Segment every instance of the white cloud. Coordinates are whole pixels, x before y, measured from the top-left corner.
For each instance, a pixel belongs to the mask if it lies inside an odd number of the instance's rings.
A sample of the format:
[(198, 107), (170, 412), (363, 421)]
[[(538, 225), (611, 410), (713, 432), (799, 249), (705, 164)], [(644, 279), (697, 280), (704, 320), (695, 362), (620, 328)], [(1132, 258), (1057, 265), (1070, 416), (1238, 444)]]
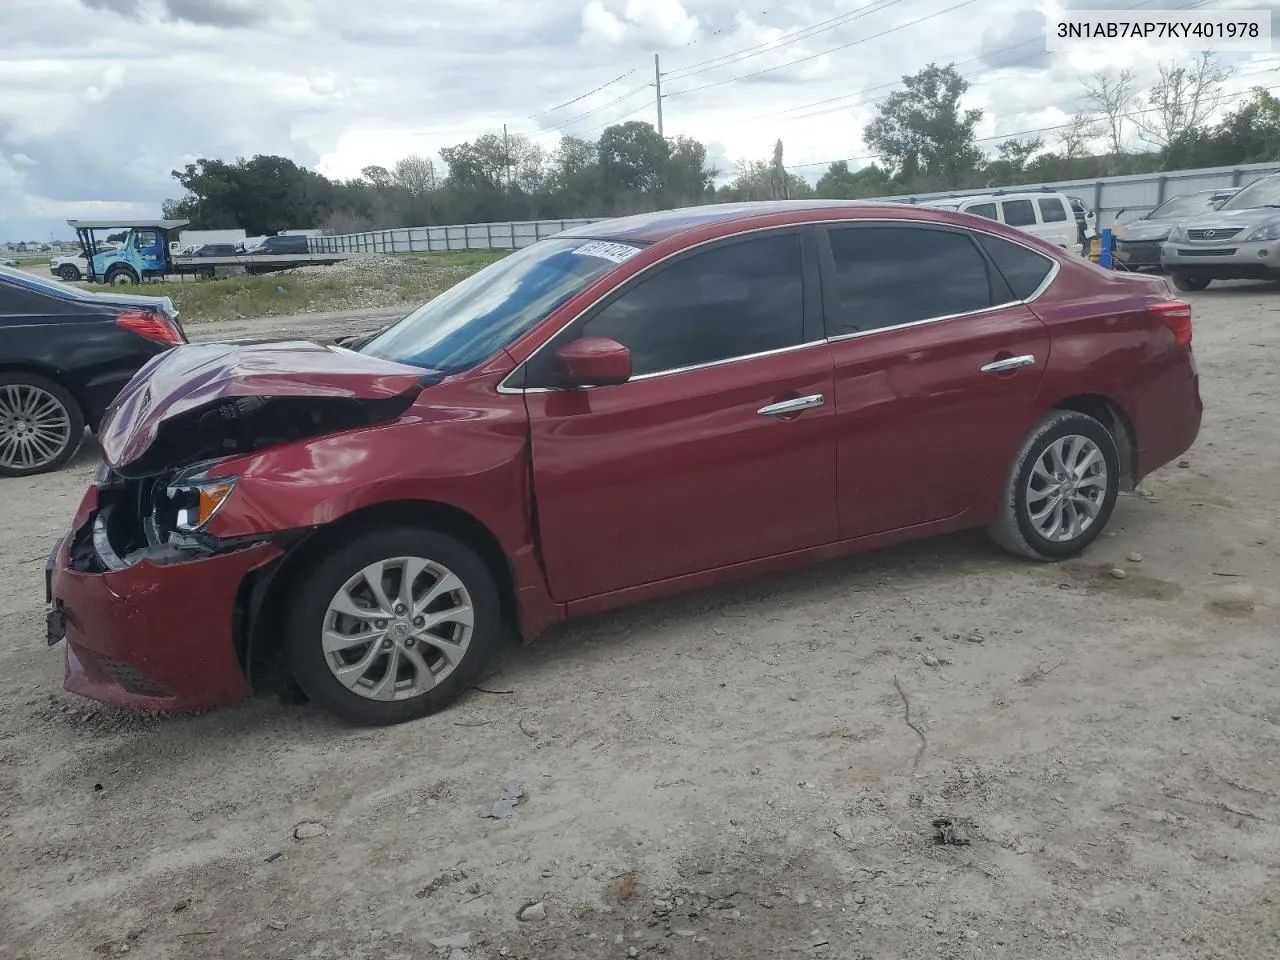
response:
[(112, 64), (103, 71), (101, 83), (86, 88), (86, 99), (93, 104), (99, 104), (106, 100), (112, 92), (120, 88), (123, 84), (125, 76), (125, 67), (120, 64)]
[(680, 0), (626, 0), (625, 5), (617, 4), (620, 13), (615, 13), (606, 7), (603, 0), (590, 0), (582, 10), (583, 42), (588, 43), (599, 42), (619, 44), (625, 41), (634, 45), (655, 45), (661, 47), (685, 45), (695, 40), (699, 33), (699, 20), (687, 11)]
[[(1006, 34), (1039, 0), (987, 0), (872, 39), (868, 38), (957, 3), (907, 1), (875, 9), (871, 0), (541, 0), (382, 0), (362, 7), (336, 0), (1, 0), (4, 56), (0, 57), (0, 238), (66, 234), (65, 218), (106, 210), (156, 215), (163, 200), (180, 192), (169, 173), (202, 156), (229, 159), (261, 153), (282, 154), (331, 176), (350, 177), (372, 162), (388, 166), (411, 152), (426, 153), (508, 127), (553, 148), (561, 132), (594, 138), (606, 124), (633, 119), (654, 121), (653, 53), (662, 55), (665, 133), (698, 137), (724, 172), (739, 158), (765, 158), (782, 137), (788, 164), (865, 156), (861, 132), (896, 81), (931, 61), (954, 62), (973, 84), (964, 104), (986, 110), (980, 136), (1053, 125), (1078, 94), (1085, 76), (1112, 57), (1039, 56), (1044, 44), (1026, 47), (1040, 58), (1018, 64), (990, 54), (1027, 36)], [(1122, 60), (1148, 85), (1156, 67), (1143, 51), (1129, 51)], [(1232, 89), (1280, 82), (1244, 63)], [(1161, 0), (1161, 6), (1186, 6), (1194, 0)]]
[(601, 0), (591, 0), (582, 11), (583, 40), (587, 42), (601, 41), (611, 44), (620, 42), (627, 32), (627, 26), (616, 16), (605, 8)]

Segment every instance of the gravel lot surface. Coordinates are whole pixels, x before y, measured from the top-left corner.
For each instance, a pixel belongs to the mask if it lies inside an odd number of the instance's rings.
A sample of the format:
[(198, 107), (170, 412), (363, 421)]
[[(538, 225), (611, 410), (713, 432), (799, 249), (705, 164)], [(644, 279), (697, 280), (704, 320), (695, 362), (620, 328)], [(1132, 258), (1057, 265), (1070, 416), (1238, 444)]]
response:
[[(1199, 444), (1119, 503), (1108, 534), (1078, 561), (1042, 566), (1001, 555), (976, 533), (936, 540), (623, 611), (561, 628), (530, 649), (509, 651), (488, 680), (445, 714), (391, 730), (359, 730), (269, 697), (193, 717), (141, 717), (104, 710), (61, 691), (62, 653), (43, 644), (43, 562), (96, 465), (92, 443), (60, 474), (0, 482), (0, 910), (0, 958), (290, 958), (777, 958), (1274, 958), (1280, 937), (1280, 432), (1280, 289), (1240, 283), (1192, 295), (1206, 416)], [(198, 337), (350, 333), (372, 321), (313, 316), (192, 328)], [(526, 792), (508, 820), (483, 818), (510, 779)]]

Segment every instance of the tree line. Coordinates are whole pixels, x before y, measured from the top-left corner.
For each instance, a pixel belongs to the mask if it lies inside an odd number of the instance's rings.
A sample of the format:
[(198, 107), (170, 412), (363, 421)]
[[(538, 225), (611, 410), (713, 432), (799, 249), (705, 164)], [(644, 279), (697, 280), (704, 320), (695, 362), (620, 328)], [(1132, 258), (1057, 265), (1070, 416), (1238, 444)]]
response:
[(848, 199), (1029, 183), (1276, 160), (1280, 155), (1280, 101), (1263, 88), (1254, 88), (1243, 102), (1210, 125), (1231, 70), (1206, 53), (1189, 65), (1164, 64), (1150, 89), (1139, 90), (1130, 71), (1107, 68), (1090, 77), (1071, 120), (1055, 129), (1052, 143), (1040, 137), (1008, 137), (990, 154), (981, 149), (975, 134), (984, 112), (960, 107), (969, 83), (951, 66), (930, 65), (903, 80), (903, 88), (883, 99), (863, 136), (877, 161), (856, 170), (846, 161), (833, 162), (814, 185), (788, 169), (781, 140), (767, 159), (738, 161), (731, 180), (717, 188), (720, 172), (708, 165), (706, 145), (691, 137), (662, 138), (649, 123), (634, 121), (607, 126), (596, 141), (567, 136), (551, 151), (522, 135), (487, 135), (440, 150), (441, 164), (414, 154), (389, 167), (370, 166), (350, 180), (330, 179), (280, 156), (261, 155), (234, 161), (200, 159), (173, 173), (185, 194), (164, 204), (165, 217), (189, 219), (196, 228), (243, 228), (253, 236), (309, 226), (340, 233), (432, 224), (611, 216), (703, 203), (796, 198)]

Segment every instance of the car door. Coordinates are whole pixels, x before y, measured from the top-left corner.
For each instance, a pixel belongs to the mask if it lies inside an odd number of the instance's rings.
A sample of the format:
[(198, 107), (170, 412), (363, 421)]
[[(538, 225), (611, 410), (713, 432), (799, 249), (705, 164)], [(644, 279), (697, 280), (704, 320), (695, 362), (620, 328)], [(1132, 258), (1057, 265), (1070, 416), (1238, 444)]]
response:
[[(1029, 407), (1048, 360), (1049, 338), (1044, 325), (1021, 300), (1034, 295), (1056, 266), (1050, 259), (1001, 238), (940, 225), (871, 222), (830, 227), (819, 237), (826, 323), (835, 370), (837, 502), (841, 538), (854, 538), (962, 516), (998, 483), (1030, 422)], [(979, 238), (1021, 265), (1016, 295), (979, 243)], [(1029, 271), (1019, 254), (1032, 258)]]
[[(553, 339), (531, 358), (525, 379), (539, 539), (552, 596), (562, 603), (831, 542), (836, 536), (832, 361), (821, 328), (816, 250), (811, 228), (793, 228), (755, 234), (700, 247), (644, 271)], [(581, 389), (556, 389), (554, 350), (581, 336), (608, 337), (630, 348), (634, 374), (627, 383)]]
[(154, 229), (139, 229), (134, 233), (139, 268), (146, 273), (160, 272), (165, 269), (166, 252), (160, 232)]

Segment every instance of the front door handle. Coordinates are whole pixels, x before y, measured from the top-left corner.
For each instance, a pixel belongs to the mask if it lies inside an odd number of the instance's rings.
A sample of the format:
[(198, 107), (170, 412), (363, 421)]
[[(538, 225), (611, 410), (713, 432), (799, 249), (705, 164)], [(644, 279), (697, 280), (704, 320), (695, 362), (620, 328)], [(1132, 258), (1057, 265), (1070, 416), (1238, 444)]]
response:
[(778, 416), (797, 412), (814, 407), (821, 406), (824, 402), (824, 395), (818, 394), (777, 402), (763, 407), (758, 410), (758, 414), (765, 416)]
[(981, 372), (985, 374), (1006, 372), (1036, 364), (1034, 355), (1023, 355), (995, 361), (981, 367)]

